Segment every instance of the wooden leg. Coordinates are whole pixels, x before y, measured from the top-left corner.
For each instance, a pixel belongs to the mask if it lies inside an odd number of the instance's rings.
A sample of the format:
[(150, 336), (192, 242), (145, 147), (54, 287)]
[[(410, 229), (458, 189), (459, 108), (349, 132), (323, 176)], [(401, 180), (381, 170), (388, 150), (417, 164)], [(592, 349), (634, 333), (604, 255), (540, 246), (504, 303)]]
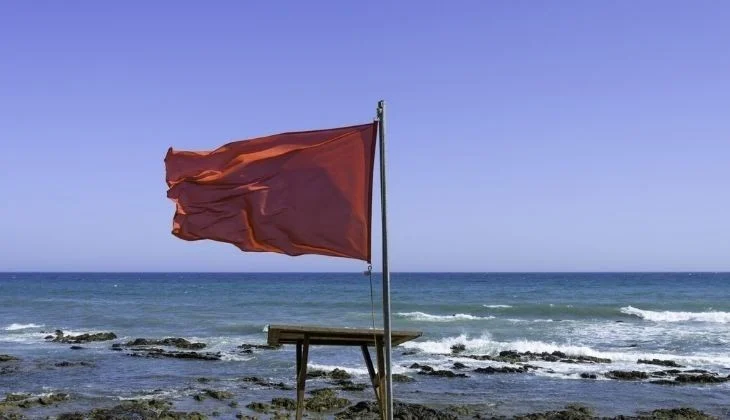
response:
[(374, 390), (377, 403), (379, 407), (382, 405), (380, 401), (379, 381), (376, 373), (374, 369), (370, 354), (367, 345), (362, 345), (361, 347), (362, 351), (371, 381)]
[(380, 397), (379, 401), (381, 416), (382, 420), (387, 418), (385, 410), (386, 410), (386, 401), (387, 395), (385, 395), (385, 368), (384, 353), (383, 342), (382, 338), (378, 337), (376, 339), (377, 362), (378, 364), (378, 378), (379, 386), (378, 386)]
[[(304, 395), (307, 372), (309, 341), (309, 337), (305, 334), (301, 352), (301, 356), (299, 359), (297, 379), (297, 404), (296, 419), (301, 420), (303, 415), (304, 403)], [(298, 343), (298, 350), (300, 347)]]

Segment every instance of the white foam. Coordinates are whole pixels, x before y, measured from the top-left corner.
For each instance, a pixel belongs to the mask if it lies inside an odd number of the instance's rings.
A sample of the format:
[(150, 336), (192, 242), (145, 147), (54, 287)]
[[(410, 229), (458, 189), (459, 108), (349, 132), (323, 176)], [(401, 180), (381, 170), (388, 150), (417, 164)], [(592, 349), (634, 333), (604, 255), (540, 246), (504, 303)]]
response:
[(494, 319), (494, 316), (481, 317), (468, 314), (459, 313), (451, 315), (434, 315), (422, 312), (407, 312), (403, 313), (397, 313), (394, 315), (401, 317), (417, 321), (444, 322), (463, 320), (481, 320)]
[(717, 311), (703, 312), (685, 312), (663, 311), (656, 311), (644, 310), (630, 306), (620, 308), (622, 313), (635, 316), (649, 321), (660, 322), (684, 322), (689, 321), (719, 323), (730, 323), (730, 312), (721, 312)]
[[(459, 354), (472, 355), (486, 355), (497, 356), (499, 352), (508, 350), (520, 352), (544, 353), (561, 352), (569, 356), (584, 356), (611, 359), (613, 364), (623, 364), (635, 366), (638, 359), (665, 359), (674, 360), (683, 365), (700, 367), (721, 366), (730, 366), (730, 357), (723, 353), (700, 353), (692, 354), (650, 353), (638, 352), (633, 349), (628, 349), (624, 351), (606, 351), (598, 350), (588, 346), (575, 344), (526, 340), (518, 340), (505, 342), (493, 341), (487, 333), (475, 338), (470, 338), (465, 334), (457, 336), (444, 338), (440, 340), (430, 341), (412, 341), (403, 343), (401, 347), (421, 350), (426, 353), (445, 355), (450, 354), (453, 345), (464, 345), (465, 349)], [(555, 369), (556, 364), (552, 363), (546, 367)], [(572, 364), (558, 364), (570, 368)], [(452, 355), (449, 357), (458, 357), (458, 355)]]
[(491, 308), (512, 308), (512, 305), (500, 305), (502, 304), (486, 305), (485, 303), (484, 307)]
[(26, 324), (13, 323), (3, 329), (6, 331), (14, 331), (33, 328), (40, 328), (44, 326), (45, 325), (40, 325), (32, 323)]

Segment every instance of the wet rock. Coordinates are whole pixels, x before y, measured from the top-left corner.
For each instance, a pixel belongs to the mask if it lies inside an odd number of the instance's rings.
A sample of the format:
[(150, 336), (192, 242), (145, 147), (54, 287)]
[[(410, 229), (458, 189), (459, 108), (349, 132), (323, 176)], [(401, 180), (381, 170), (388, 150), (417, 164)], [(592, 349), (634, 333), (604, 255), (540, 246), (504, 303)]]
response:
[(392, 374), (392, 378), (393, 382), (400, 382), (405, 383), (409, 382), (413, 382), (416, 380), (409, 376), (402, 374)]
[(70, 344), (77, 344), (101, 341), (107, 341), (112, 340), (117, 338), (116, 334), (109, 332), (89, 334), (88, 333), (75, 336), (66, 335), (60, 330), (56, 330), (56, 336), (50, 341), (55, 342)]
[(340, 380), (349, 379), (353, 376), (352, 375), (345, 371), (337, 368), (330, 372), (329, 376), (333, 379)]
[(193, 350), (199, 350), (206, 347), (206, 343), (195, 342), (191, 342), (183, 338), (176, 338), (152, 339), (138, 338), (125, 344), (127, 346), (146, 346), (159, 345), (180, 348), (178, 349)]
[(525, 367), (507, 367), (509, 366), (501, 367), (493, 367), (489, 366), (489, 367), (475, 369), (473, 372), (477, 373), (486, 374), (509, 373), (523, 373), (529, 370)]
[(238, 402), (234, 401), (232, 401), (228, 404), (230, 408), (231, 407), (234, 408), (238, 407)]
[(0, 404), (0, 409), (6, 408), (17, 407), (25, 409), (40, 406), (45, 406), (62, 402), (68, 399), (68, 394), (62, 393), (54, 393), (37, 397), (35, 397), (29, 394), (19, 393), (13, 393), (6, 395), (5, 399)]
[(695, 383), (693, 384), (702, 383), (706, 384), (715, 383), (721, 383), (725, 382), (730, 381), (730, 377), (724, 377), (718, 376), (715, 374), (704, 373), (700, 374), (679, 374), (674, 380), (680, 383)]
[(169, 351), (158, 348), (150, 348), (148, 349), (132, 349), (132, 351), (137, 352), (130, 355), (141, 357), (166, 358), (191, 359), (198, 360), (220, 360), (222, 355), (218, 352), (216, 353), (206, 352), (184, 351)]
[(432, 370), (434, 369), (427, 365), (421, 365), (417, 363), (413, 363), (413, 364), (409, 366), (409, 368), (414, 369), (419, 369)]
[(701, 369), (693, 369), (689, 370), (686, 370), (681, 373), (690, 373), (707, 374), (712, 374), (709, 371)]
[(552, 356), (565, 359), (565, 358), (569, 358), (568, 357), (565, 353), (559, 351), (555, 351), (551, 353)]
[(292, 390), (295, 389), (291, 386), (287, 385), (282, 382), (277, 383), (273, 383), (257, 377), (245, 377), (240, 380), (244, 382), (249, 382), (259, 386), (274, 388), (282, 390)]
[(210, 383), (211, 381), (211, 379), (210, 378), (200, 377), (196, 379), (197, 382), (202, 383)]
[(271, 401), (271, 405), (278, 408), (286, 410), (292, 411), (296, 410), (296, 400), (289, 398), (273, 398)]
[(408, 356), (417, 354), (417, 350), (408, 350), (410, 351), (405, 351), (400, 354), (403, 356)]
[(85, 361), (73, 362), (66, 361), (62, 361), (54, 364), (55, 367), (77, 367), (75, 366), (92, 367), (96, 365), (92, 362)]
[(125, 401), (118, 405), (111, 408), (98, 408), (85, 415), (85, 418), (96, 420), (119, 419), (150, 420), (202, 420), (208, 418), (204, 415), (195, 411), (190, 413), (170, 411), (171, 404), (167, 402), (158, 400), (140, 401), (131, 400), (133, 401)]
[(649, 375), (645, 372), (637, 371), (623, 371), (613, 370), (608, 372), (607, 372), (605, 376), (611, 379), (626, 380), (639, 380), (648, 379)]
[(580, 377), (584, 379), (597, 379), (597, 375), (592, 373), (587, 373), (585, 372), (580, 374)]
[(451, 350), (453, 354), (457, 354), (462, 352), (466, 350), (466, 348), (464, 344), (456, 344), (451, 346)]
[(257, 349), (264, 350), (275, 350), (281, 348), (280, 344), (279, 346), (274, 346), (266, 344), (252, 344), (244, 343), (237, 347), (243, 350), (253, 350)]
[(20, 360), (17, 357), (9, 355), (1, 354), (0, 355), (0, 363), (5, 362), (16, 361)]
[(446, 370), (432, 370), (428, 371), (422, 370), (418, 373), (424, 375), (451, 378), (455, 378), (457, 377), (464, 378), (469, 376), (463, 373), (456, 373), (452, 371)]
[(307, 410), (315, 412), (321, 412), (334, 410), (343, 408), (350, 405), (350, 401), (344, 398), (340, 398), (332, 389), (325, 388), (311, 391), (312, 397), (305, 400), (305, 406)]
[[(419, 419), (440, 420), (458, 420), (456, 415), (417, 404), (409, 404), (398, 401), (394, 401), (394, 418), (401, 420), (415, 420)], [(362, 401), (335, 415), (335, 419), (341, 420), (350, 419), (379, 419), (379, 409), (377, 403), (373, 401)]]
[(338, 380), (333, 383), (338, 386), (341, 390), (348, 391), (362, 391), (366, 389), (368, 385), (361, 383), (355, 383), (348, 379)]
[(74, 345), (69, 348), (72, 350), (80, 350), (85, 349), (84, 347), (76, 345)]
[(643, 364), (649, 364), (670, 367), (683, 367), (675, 362), (670, 360), (650, 359), (652, 360), (644, 359), (639, 359), (636, 363)]
[(716, 418), (708, 415), (701, 411), (691, 408), (674, 408), (672, 409), (659, 409), (652, 411), (650, 415), (642, 415), (637, 418), (641, 420), (710, 420)]
[(265, 413), (269, 412), (270, 408), (271, 407), (267, 404), (258, 402), (253, 402), (249, 404), (245, 407), (253, 411), (261, 413)]
[(528, 415), (515, 416), (514, 419), (519, 420), (583, 420), (594, 419), (595, 417), (591, 409), (578, 405), (571, 405), (566, 406), (564, 410), (527, 414)]
[(116, 351), (122, 351), (123, 349), (121, 344), (117, 343), (116, 343), (111, 346), (111, 350)]
[(325, 377), (327, 376), (327, 372), (323, 370), (317, 369), (307, 370), (307, 378), (309, 379), (314, 378)]
[(456, 369), (465, 369), (467, 366), (464, 364), (460, 362), (456, 362), (453, 364), (453, 368)]
[(229, 399), (233, 397), (233, 395), (231, 392), (214, 390), (210, 389), (204, 389), (203, 391), (206, 396), (219, 400)]

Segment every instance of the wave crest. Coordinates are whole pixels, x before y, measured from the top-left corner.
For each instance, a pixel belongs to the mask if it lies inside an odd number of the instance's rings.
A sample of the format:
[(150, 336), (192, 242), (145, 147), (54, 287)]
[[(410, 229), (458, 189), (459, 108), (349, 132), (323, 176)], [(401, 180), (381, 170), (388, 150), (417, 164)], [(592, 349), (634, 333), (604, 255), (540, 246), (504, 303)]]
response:
[(730, 323), (730, 312), (711, 311), (709, 312), (686, 312), (664, 311), (656, 311), (644, 310), (630, 306), (620, 308), (621, 312), (628, 315), (636, 316), (649, 321), (660, 322), (684, 322), (689, 321), (719, 323)]
[(13, 323), (8, 326), (4, 328), (4, 330), (9, 331), (14, 331), (33, 328), (40, 328), (44, 326), (32, 323), (26, 324)]
[(461, 320), (483, 320), (494, 319), (494, 316), (481, 317), (468, 314), (459, 313), (451, 315), (434, 315), (422, 312), (401, 312), (394, 315), (416, 321), (445, 322)]

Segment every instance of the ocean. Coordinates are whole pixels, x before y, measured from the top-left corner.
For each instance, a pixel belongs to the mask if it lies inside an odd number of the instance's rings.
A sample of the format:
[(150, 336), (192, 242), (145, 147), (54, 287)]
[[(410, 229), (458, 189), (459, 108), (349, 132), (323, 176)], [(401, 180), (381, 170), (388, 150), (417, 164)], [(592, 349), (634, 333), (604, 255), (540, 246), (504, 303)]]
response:
[[(392, 328), (422, 331), (422, 337), (393, 349), (393, 372), (410, 376), (416, 381), (394, 384), (395, 399), (439, 408), (459, 404), (489, 415), (510, 415), (556, 409), (578, 402), (605, 416), (626, 415), (661, 408), (690, 406), (723, 418), (730, 417), (730, 382), (674, 385), (653, 383), (668, 367), (636, 363), (641, 359), (671, 360), (682, 366), (681, 370), (702, 369), (719, 378), (730, 375), (730, 273), (396, 273), (392, 275)], [(182, 410), (216, 411), (220, 418), (233, 418), (237, 413), (252, 414), (244, 406), (253, 401), (267, 401), (276, 396), (295, 398), (295, 392), (242, 382), (242, 378), (255, 376), (271, 382), (295, 385), (295, 348), (242, 350), (240, 344), (266, 344), (268, 324), (310, 324), (351, 327), (382, 326), (380, 279), (373, 279), (374, 312), (369, 279), (361, 273), (293, 274), (217, 273), (0, 273), (0, 353), (20, 358), (13, 368), (0, 372), (0, 394), (67, 392), (71, 399), (50, 410), (65, 412), (137, 398), (167, 398)], [(130, 350), (112, 351), (112, 345), (140, 338), (158, 339), (175, 336), (208, 345), (203, 351), (220, 353), (220, 361), (133, 357)], [(569, 357), (587, 356), (610, 359), (610, 363), (573, 363), (539, 360), (528, 362), (537, 368), (521, 373), (476, 374), (476, 368), (509, 366), (503, 362), (469, 357), (479, 355), (497, 356), (504, 351), (563, 354)], [(368, 383), (367, 372), (358, 348), (312, 347), (309, 353), (309, 369), (342, 369), (352, 374), (354, 382)], [(81, 344), (81, 350), (43, 338), (60, 328), (66, 334), (114, 332), (118, 339)], [(237, 408), (212, 399), (197, 401), (192, 397), (206, 387), (233, 392)], [(453, 372), (456, 361), (464, 364), (466, 377), (445, 378), (420, 374), (414, 363)], [(645, 371), (650, 377), (637, 380), (609, 379), (610, 371)], [(374, 399), (371, 388), (360, 391), (341, 391), (341, 395), (353, 402)], [(326, 377), (307, 380), (308, 390), (329, 386)], [(461, 345), (463, 350), (453, 355), (451, 347)]]

